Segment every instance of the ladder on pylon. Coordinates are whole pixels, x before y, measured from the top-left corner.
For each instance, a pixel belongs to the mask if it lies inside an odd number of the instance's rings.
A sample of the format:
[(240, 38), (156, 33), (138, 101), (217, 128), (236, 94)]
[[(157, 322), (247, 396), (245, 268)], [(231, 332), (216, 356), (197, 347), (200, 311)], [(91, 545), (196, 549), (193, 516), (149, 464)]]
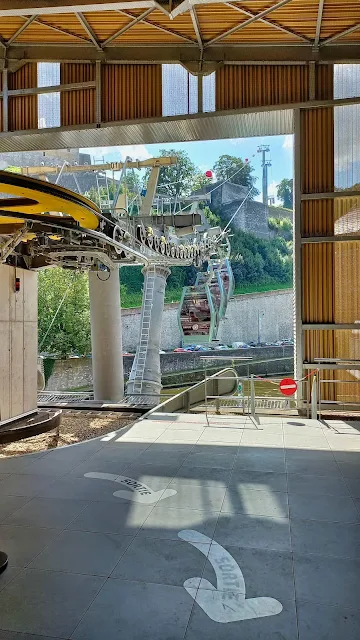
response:
[[(98, 195), (99, 201), (99, 206), (101, 210), (105, 209), (109, 211), (112, 206), (110, 196), (109, 184), (109, 180), (107, 175), (105, 171), (96, 171), (95, 174)], [(104, 157), (98, 160), (94, 158), (94, 164), (104, 163)]]
[(132, 394), (136, 395), (137, 394), (141, 395), (143, 392), (143, 383), (150, 336), (151, 316), (154, 295), (155, 279), (155, 266), (151, 266), (148, 270), (145, 280), (145, 286), (143, 300), (143, 306), (141, 324), (140, 343), (135, 358), (134, 366), (133, 387)]

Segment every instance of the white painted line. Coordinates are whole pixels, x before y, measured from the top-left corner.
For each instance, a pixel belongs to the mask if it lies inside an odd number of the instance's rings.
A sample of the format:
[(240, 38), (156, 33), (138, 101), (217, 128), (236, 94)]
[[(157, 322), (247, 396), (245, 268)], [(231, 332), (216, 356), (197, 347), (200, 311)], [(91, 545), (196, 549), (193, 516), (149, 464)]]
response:
[(112, 474), (96, 472), (91, 472), (84, 474), (84, 477), (111, 481), (122, 484), (129, 490), (120, 490), (113, 493), (114, 496), (123, 498), (135, 502), (147, 504), (151, 504), (172, 496), (178, 492), (173, 489), (169, 489), (154, 491), (148, 486), (132, 478), (124, 476)]
[[(178, 533), (178, 537), (194, 546), (205, 555), (212, 565), (215, 572), (217, 583), (215, 588), (208, 580), (201, 578), (191, 578), (185, 581), (184, 586), (188, 593), (210, 618), (215, 622), (224, 623), (234, 622), (280, 614), (283, 608), (281, 603), (275, 599), (268, 597), (264, 597), (245, 599), (246, 590), (244, 579), (241, 569), (230, 554), (220, 545), (206, 536), (196, 531), (188, 530), (183, 530)], [(206, 547), (201, 545), (205, 543), (211, 543), (209, 554), (207, 555)]]
[(102, 438), (101, 437), (101, 441), (105, 442), (109, 441), (115, 437), (117, 436), (118, 432), (116, 431), (112, 432), (111, 432)]

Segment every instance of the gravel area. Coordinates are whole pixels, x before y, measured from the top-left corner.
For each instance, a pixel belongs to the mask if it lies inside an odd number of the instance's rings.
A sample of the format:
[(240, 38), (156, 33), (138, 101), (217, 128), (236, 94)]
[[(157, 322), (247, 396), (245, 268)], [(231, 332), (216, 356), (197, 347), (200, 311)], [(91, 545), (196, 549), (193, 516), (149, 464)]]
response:
[(58, 433), (54, 430), (44, 434), (30, 438), (0, 446), (0, 458), (28, 453), (33, 453), (44, 450), (51, 449), (84, 441), (129, 426), (134, 423), (138, 416), (130, 413), (126, 415), (114, 412), (104, 413), (89, 411), (68, 411), (64, 410), (62, 415), (60, 427)]

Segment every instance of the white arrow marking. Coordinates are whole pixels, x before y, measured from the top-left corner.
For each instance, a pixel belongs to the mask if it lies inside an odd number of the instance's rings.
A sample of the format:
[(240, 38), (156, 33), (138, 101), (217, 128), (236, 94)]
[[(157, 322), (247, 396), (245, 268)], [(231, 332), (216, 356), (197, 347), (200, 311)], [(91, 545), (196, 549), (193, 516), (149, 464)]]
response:
[(112, 481), (122, 484), (132, 491), (119, 490), (113, 493), (114, 496), (140, 503), (151, 504), (172, 496), (178, 492), (173, 489), (154, 491), (148, 486), (129, 477), (106, 473), (90, 472), (83, 475), (86, 477)]
[[(246, 594), (244, 578), (241, 569), (230, 554), (220, 545), (206, 536), (195, 531), (189, 530), (183, 530), (178, 533), (179, 538), (189, 543), (201, 551), (211, 563), (216, 574), (217, 584), (216, 589), (208, 580), (201, 578), (191, 578), (185, 581), (184, 586), (189, 594), (212, 620), (221, 623), (226, 623), (276, 615), (280, 613), (283, 608), (281, 603), (275, 599), (268, 597), (262, 597), (246, 599)], [(210, 550), (208, 555), (203, 543), (210, 544)]]

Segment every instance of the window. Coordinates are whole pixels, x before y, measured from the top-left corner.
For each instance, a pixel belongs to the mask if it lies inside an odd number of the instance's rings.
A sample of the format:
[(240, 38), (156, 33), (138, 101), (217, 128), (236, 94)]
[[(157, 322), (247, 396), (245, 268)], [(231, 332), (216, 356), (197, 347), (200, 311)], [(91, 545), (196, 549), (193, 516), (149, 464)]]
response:
[(181, 64), (162, 64), (162, 112), (163, 116), (170, 116), (197, 113), (198, 109), (198, 77), (189, 73)]
[[(50, 92), (52, 93), (38, 94), (38, 128), (48, 128), (60, 126), (60, 92)], [(38, 73), (38, 87), (43, 87), (60, 85), (60, 63), (38, 63), (37, 71)]]
[(216, 110), (215, 97), (215, 80), (216, 76), (215, 71), (209, 75), (203, 77), (203, 112), (213, 112)]
[[(354, 105), (347, 105), (335, 107), (334, 112), (334, 140), (335, 162), (335, 184), (336, 188), (341, 190), (350, 189), (358, 189), (360, 182), (360, 104)], [(344, 64), (340, 65), (334, 65), (334, 98), (351, 98), (360, 96), (360, 64)]]

